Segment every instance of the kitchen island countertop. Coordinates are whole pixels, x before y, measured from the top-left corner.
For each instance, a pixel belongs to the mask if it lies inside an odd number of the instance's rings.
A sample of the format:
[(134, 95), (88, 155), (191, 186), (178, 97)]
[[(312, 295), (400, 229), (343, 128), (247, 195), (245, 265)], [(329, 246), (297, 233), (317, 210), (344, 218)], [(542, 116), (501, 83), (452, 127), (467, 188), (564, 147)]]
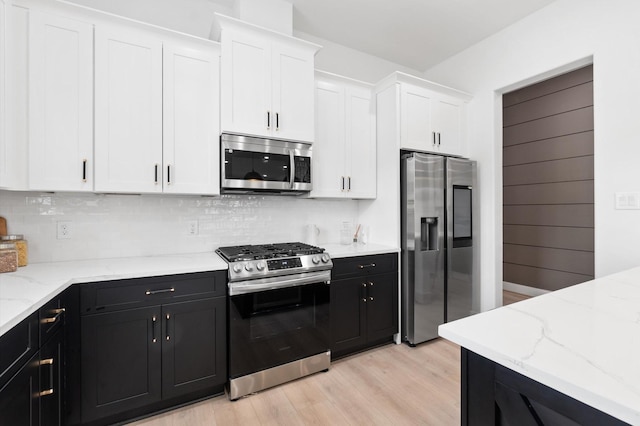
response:
[(630, 424), (640, 424), (640, 268), (636, 268), (597, 279), (439, 326), (439, 335), (483, 357)]
[(16, 272), (0, 274), (0, 336), (34, 312), (55, 296), (73, 284), (124, 279), (220, 270), (227, 270), (227, 264), (218, 256), (211, 252), (204, 253), (167, 255), (90, 260), (80, 260), (63, 262), (37, 263), (19, 268)]

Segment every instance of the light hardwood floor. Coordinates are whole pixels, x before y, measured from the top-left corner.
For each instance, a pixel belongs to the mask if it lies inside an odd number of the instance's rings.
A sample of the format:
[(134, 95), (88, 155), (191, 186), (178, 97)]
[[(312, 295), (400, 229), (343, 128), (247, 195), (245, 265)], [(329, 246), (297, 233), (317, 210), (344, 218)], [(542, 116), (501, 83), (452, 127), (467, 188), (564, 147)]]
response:
[[(405, 344), (399, 345), (390, 344), (369, 351), (332, 362), (329, 372), (316, 374), (231, 402), (223, 395), (133, 423), (134, 426), (223, 425), (227, 426), (240, 425), (430, 425), (444, 426), (460, 424), (460, 347), (442, 338), (411, 348)], [(505, 305), (528, 297), (506, 291), (503, 297)]]

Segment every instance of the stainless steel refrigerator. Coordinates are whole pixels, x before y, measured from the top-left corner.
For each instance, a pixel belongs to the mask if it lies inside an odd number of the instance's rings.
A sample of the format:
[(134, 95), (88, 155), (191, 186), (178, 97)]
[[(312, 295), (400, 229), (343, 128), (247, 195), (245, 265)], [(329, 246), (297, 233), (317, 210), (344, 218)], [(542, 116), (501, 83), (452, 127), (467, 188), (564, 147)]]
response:
[(412, 345), (436, 338), (438, 325), (473, 314), (479, 303), (479, 295), (474, 289), (474, 251), (477, 247), (474, 229), (477, 220), (476, 195), (474, 191), (476, 180), (476, 163), (470, 160), (417, 153), (406, 153), (401, 159), (402, 288), (402, 338)]

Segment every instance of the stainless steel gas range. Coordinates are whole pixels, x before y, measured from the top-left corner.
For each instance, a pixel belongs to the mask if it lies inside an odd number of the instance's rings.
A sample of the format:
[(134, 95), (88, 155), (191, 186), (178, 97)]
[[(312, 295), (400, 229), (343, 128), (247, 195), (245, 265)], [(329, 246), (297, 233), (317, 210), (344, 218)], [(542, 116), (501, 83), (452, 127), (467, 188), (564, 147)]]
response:
[(301, 243), (274, 244), (222, 247), (215, 251), (229, 264), (229, 315), (228, 319), (229, 343), (229, 396), (231, 400), (307, 375), (328, 369), (330, 364), (329, 336), (330, 332), (329, 302), (331, 269), (333, 265), (330, 255), (321, 248)]

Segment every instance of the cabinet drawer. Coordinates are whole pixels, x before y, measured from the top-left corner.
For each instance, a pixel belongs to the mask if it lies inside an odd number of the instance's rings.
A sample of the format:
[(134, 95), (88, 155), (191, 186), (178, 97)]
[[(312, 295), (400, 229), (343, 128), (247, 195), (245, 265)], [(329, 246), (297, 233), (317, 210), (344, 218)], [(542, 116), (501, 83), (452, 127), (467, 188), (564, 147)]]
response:
[(113, 310), (125, 309), (140, 306), (154, 305), (168, 301), (175, 301), (188, 300), (194, 298), (222, 296), (226, 295), (226, 272), (218, 271), (155, 277), (150, 277), (85, 284), (81, 286), (80, 302), (81, 306), (81, 314), (85, 314)]
[(0, 337), (0, 388), (35, 354), (38, 349), (38, 311), (34, 313)]
[(395, 253), (386, 254), (333, 259), (332, 279), (361, 275), (377, 274), (397, 271), (397, 263), (398, 255)]

